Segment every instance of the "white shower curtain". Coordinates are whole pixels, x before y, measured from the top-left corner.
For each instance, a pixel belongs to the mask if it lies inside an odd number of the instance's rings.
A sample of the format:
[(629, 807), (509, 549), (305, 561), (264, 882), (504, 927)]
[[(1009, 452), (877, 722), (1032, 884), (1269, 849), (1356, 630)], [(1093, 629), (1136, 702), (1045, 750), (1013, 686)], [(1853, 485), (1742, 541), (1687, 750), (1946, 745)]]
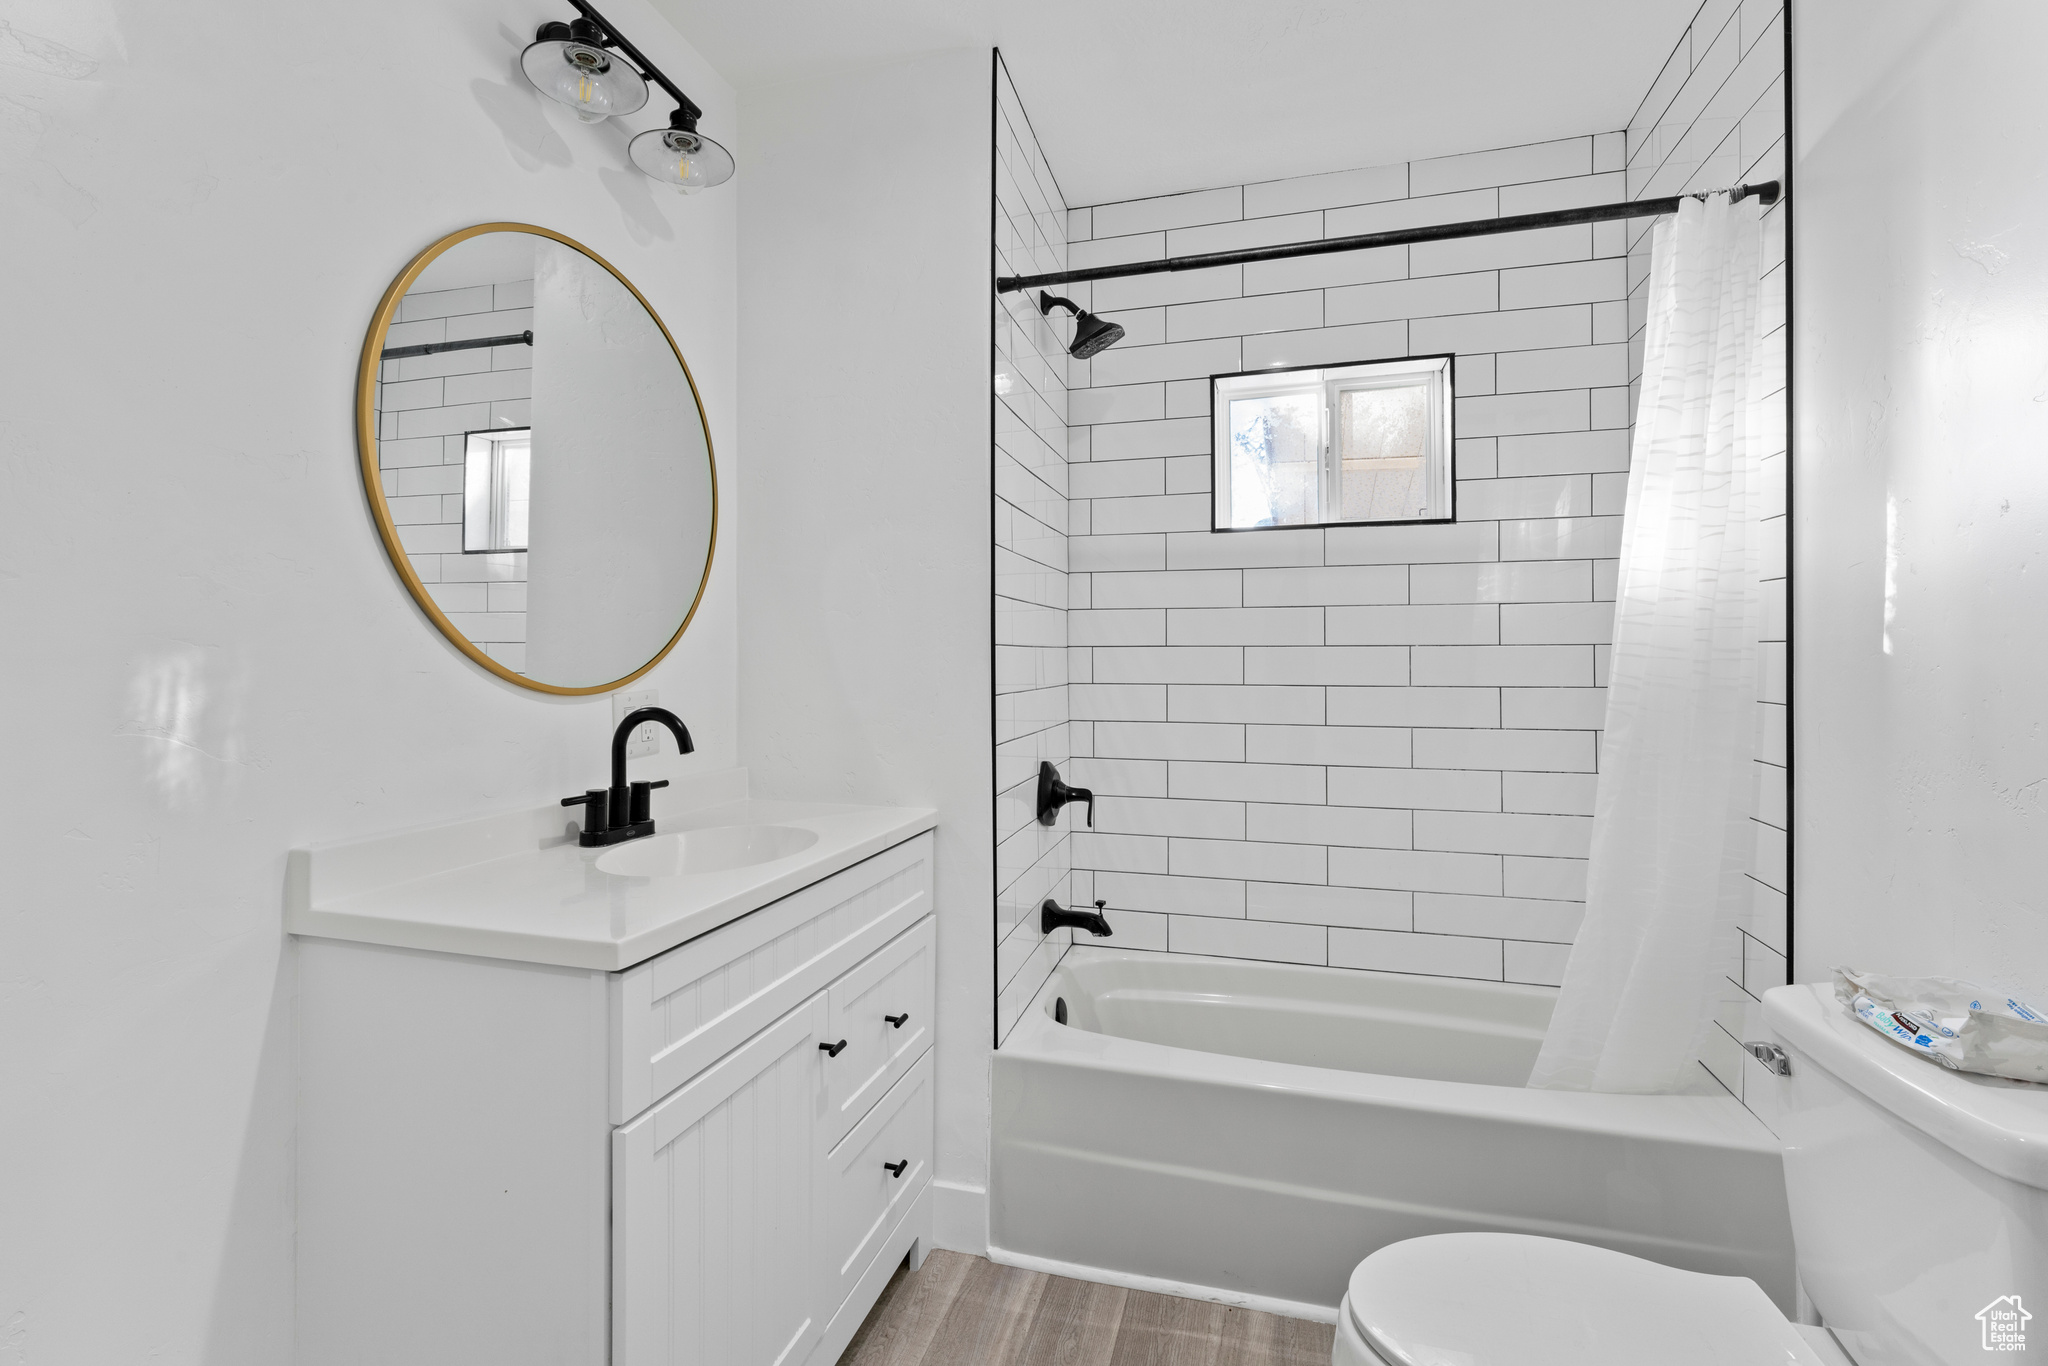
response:
[(1530, 1087), (1655, 1094), (1696, 1088), (1702, 1076), (1695, 1060), (1720, 997), (1740, 910), (1747, 904), (1758, 690), (1760, 445), (1759, 206), (1718, 195), (1688, 202), (1655, 229), (1642, 382), (1630, 468), (1585, 914)]

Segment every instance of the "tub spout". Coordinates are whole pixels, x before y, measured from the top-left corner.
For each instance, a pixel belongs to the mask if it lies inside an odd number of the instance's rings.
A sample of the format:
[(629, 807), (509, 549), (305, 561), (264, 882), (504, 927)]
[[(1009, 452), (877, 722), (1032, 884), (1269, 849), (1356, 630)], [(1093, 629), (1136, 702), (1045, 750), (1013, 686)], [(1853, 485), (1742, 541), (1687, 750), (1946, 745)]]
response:
[(1096, 937), (1110, 937), (1112, 931), (1102, 911), (1107, 902), (1100, 900), (1095, 902), (1096, 911), (1064, 909), (1054, 900), (1048, 898), (1041, 907), (1041, 932), (1047, 934), (1060, 927), (1084, 928)]

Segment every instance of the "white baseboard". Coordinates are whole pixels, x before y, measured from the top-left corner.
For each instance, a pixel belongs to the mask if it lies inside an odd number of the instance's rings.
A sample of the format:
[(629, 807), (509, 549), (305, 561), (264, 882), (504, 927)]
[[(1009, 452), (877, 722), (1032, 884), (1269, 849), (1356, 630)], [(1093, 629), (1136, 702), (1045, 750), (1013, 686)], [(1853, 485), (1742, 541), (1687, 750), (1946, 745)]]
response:
[(996, 1263), (1070, 1278), (1183, 1298), (1203, 1300), (1298, 1319), (1334, 1324), (1339, 1320), (1337, 1308), (1109, 1270), (1024, 1254), (990, 1246), (986, 1255)]
[(978, 1255), (986, 1255), (989, 1250), (988, 1219), (988, 1196), (985, 1188), (934, 1179), (931, 1186), (932, 1208), (932, 1240), (936, 1247)]

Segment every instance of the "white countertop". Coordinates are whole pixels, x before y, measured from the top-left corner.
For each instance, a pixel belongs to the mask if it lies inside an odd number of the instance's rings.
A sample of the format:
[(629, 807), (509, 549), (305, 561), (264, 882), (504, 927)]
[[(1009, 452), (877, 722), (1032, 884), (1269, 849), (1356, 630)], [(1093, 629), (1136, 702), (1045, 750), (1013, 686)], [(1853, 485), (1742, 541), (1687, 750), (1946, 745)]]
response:
[(290, 852), (284, 924), (296, 934), (595, 970), (619, 971), (731, 921), (937, 825), (934, 809), (775, 801), (746, 798), (744, 771), (693, 778), (654, 795), (658, 834), (735, 825), (793, 825), (816, 833), (817, 841), (795, 855), (748, 867), (665, 877), (617, 876), (595, 866), (607, 849), (578, 846), (576, 810), (547, 807)]

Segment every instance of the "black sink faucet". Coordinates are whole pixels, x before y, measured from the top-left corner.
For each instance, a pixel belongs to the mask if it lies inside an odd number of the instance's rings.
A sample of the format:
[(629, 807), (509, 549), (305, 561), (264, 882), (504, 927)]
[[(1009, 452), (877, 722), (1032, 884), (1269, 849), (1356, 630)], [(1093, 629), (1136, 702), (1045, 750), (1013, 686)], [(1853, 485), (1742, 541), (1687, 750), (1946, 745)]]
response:
[(608, 845), (655, 833), (651, 812), (651, 790), (668, 786), (668, 780), (627, 782), (626, 749), (632, 732), (645, 723), (664, 724), (676, 738), (679, 754), (694, 753), (694, 744), (685, 723), (664, 707), (641, 707), (627, 714), (616, 727), (611, 746), (611, 784), (609, 789), (589, 789), (580, 795), (562, 799), (562, 806), (584, 805), (586, 813), (578, 843), (585, 847)]

